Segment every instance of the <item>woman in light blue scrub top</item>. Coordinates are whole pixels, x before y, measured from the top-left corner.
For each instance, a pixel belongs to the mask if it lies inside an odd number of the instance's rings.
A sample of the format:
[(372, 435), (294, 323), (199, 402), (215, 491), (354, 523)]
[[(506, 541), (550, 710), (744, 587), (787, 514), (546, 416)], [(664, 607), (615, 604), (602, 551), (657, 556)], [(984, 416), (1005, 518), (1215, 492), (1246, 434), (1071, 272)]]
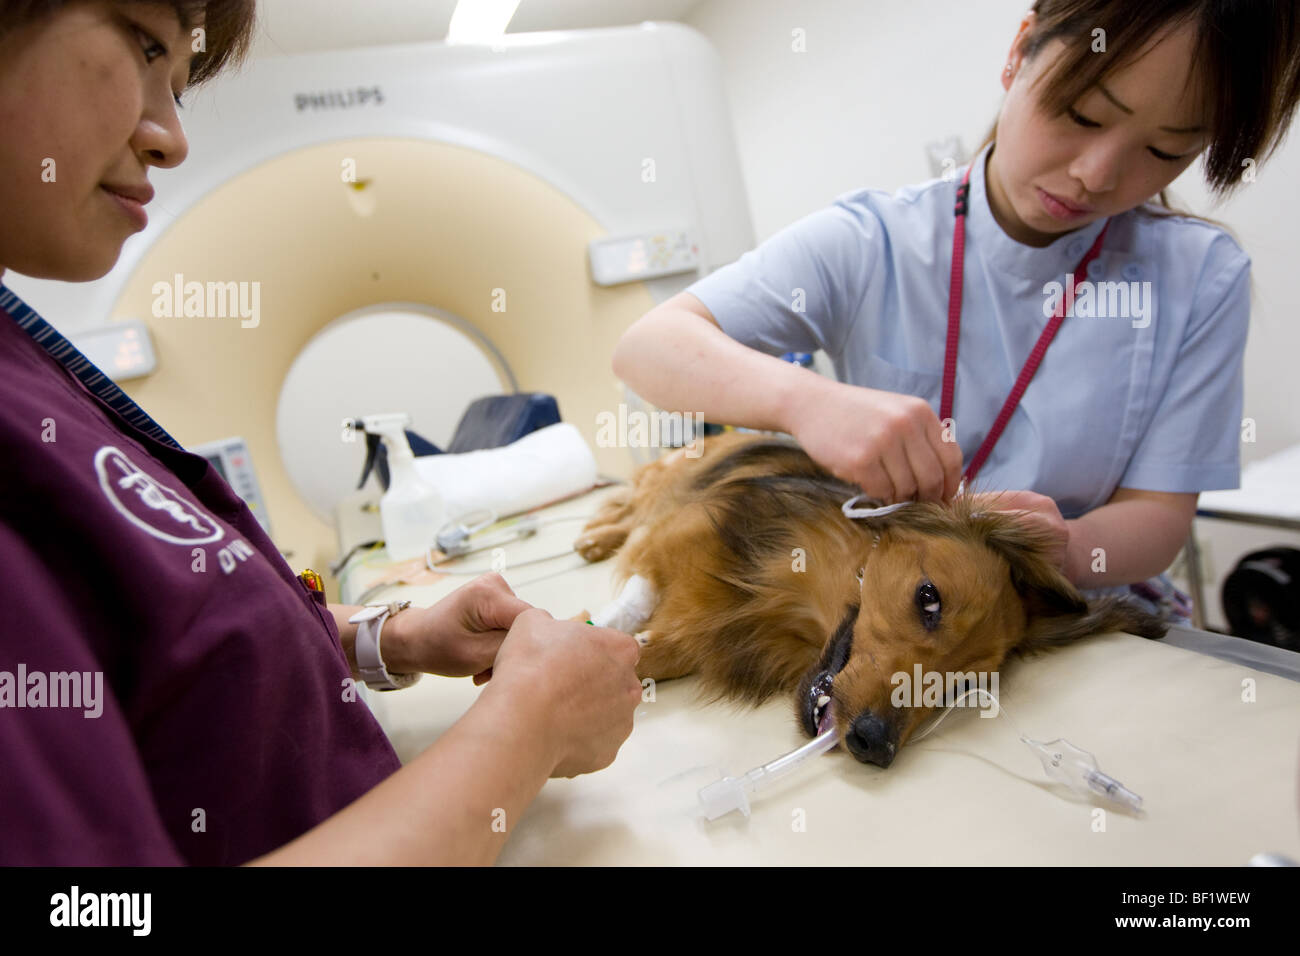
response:
[[(994, 133), (972, 161), (943, 178), (890, 193), (860, 189), (784, 229), (738, 261), (718, 270), (663, 305), (709, 316), (731, 339), (764, 353), (824, 350), (842, 383), (926, 399), (939, 421), (959, 185), (969, 173), (952, 430), (965, 470), (983, 443), (1079, 262), (1105, 228), (1097, 260), (1074, 280), (1077, 298), (971, 486), (976, 492), (1029, 491), (1002, 499), (1060, 534), (1062, 570), (1090, 597), (1120, 593), (1179, 623), (1187, 621), (1191, 603), (1164, 575), (1187, 536), (1199, 491), (1238, 487), (1243, 407), (1243, 357), (1249, 317), (1250, 259), (1226, 230), (1164, 206), (1163, 189), (1202, 154), (1208, 181), (1222, 195), (1238, 185), (1286, 131), (1298, 92), (1280, 81), (1298, 60), (1295, 23), (1261, 23), (1274, 5), (1242, 4), (1227, 12), (1210, 3), (1129, 2), (1041, 0), (1020, 26), (1001, 77), (1007, 93)], [(829, 456), (837, 439), (848, 440), (852, 416), (839, 415), (836, 434), (817, 434), (817, 421), (801, 420), (790, 430), (823, 465), (848, 478)], [(675, 395), (682, 407), (703, 407), (708, 392)], [(1098, 52), (1094, 25), (1107, 25), (1108, 53)]]

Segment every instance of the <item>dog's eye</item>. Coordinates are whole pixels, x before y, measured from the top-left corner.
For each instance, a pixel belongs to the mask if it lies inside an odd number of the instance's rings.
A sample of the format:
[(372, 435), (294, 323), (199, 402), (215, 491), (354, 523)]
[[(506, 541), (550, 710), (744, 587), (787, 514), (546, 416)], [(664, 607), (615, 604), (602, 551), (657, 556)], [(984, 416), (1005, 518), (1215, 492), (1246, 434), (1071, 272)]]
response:
[(939, 591), (931, 581), (925, 580), (918, 586), (915, 596), (915, 601), (920, 614), (923, 627), (927, 630), (932, 630), (938, 625), (941, 614), (941, 601)]

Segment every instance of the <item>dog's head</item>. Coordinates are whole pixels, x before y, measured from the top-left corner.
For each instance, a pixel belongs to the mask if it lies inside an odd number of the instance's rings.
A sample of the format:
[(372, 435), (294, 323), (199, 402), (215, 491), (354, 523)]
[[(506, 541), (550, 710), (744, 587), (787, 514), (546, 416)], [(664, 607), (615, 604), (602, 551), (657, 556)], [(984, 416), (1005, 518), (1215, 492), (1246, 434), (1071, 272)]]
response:
[[(846, 748), (860, 761), (887, 767), (926, 715), (952, 703), (966, 688), (996, 686), (996, 673), (1009, 652), (1064, 644), (1101, 632), (1121, 630), (1152, 638), (1164, 636), (1166, 624), (1117, 597), (1088, 602), (1047, 557), (1049, 542), (1044, 532), (1008, 512), (974, 511), (971, 496), (961, 496), (949, 504), (915, 503), (883, 517), (861, 520), (870, 531), (860, 564), (861, 594), (858, 602), (847, 606), (838, 628), (828, 639), (819, 662), (805, 674), (795, 696), (796, 714), (810, 737), (836, 727)], [(987, 701), (975, 693), (964, 701), (971, 708)]]

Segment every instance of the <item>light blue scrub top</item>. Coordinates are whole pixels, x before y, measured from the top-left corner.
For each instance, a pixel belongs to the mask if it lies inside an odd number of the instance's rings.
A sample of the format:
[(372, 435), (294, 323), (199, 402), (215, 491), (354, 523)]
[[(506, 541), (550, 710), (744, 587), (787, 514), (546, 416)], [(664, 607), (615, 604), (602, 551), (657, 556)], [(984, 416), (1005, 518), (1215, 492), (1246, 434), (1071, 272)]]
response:
[[(1097, 282), (1151, 283), (1123, 316), (1068, 315), (974, 484), (974, 491), (1027, 489), (1052, 497), (1067, 520), (1104, 504), (1118, 487), (1169, 492), (1192, 492), (1239, 487), (1244, 354), (1249, 316), (1249, 258), (1225, 231), (1197, 219), (1128, 212), (1114, 218), (1088, 279)], [(946, 337), (949, 277), (958, 173), (953, 181), (934, 180), (893, 194), (865, 189), (842, 196), (831, 206), (807, 216), (689, 288), (733, 339), (768, 354), (824, 349), (842, 382), (922, 397), (939, 413)], [(1044, 285), (1064, 282), (1105, 224), (1100, 220), (1040, 248), (1019, 243), (1005, 234), (990, 212), (985, 186), (986, 148), (974, 161), (967, 220), (962, 319), (953, 408), (957, 439), (967, 465), (979, 449), (1048, 319)]]
[[(1153, 216), (1131, 211), (1113, 218), (1100, 255), (1087, 274), (1091, 281), (1136, 283), (1144, 293), (1123, 316), (1068, 315), (978, 477), (972, 490), (1027, 489), (1052, 497), (1067, 520), (1105, 504), (1118, 486), (1174, 493), (1239, 487), (1244, 355), (1249, 315), (1249, 258), (1225, 231), (1194, 218)], [(834, 204), (790, 225), (747, 254), (689, 287), (731, 338), (768, 354), (824, 349), (842, 382), (919, 396), (940, 413), (955, 203), (961, 170), (952, 181), (935, 180), (889, 194), (868, 188), (841, 196)], [(986, 147), (973, 163), (966, 231), (962, 321), (952, 414), (965, 465), (974, 457), (1047, 322), (1045, 285), (1064, 282), (1105, 224), (1100, 220), (1040, 248), (1007, 237), (990, 212), (985, 183)], [(1123, 586), (1085, 591), (1089, 597), (1127, 592)]]

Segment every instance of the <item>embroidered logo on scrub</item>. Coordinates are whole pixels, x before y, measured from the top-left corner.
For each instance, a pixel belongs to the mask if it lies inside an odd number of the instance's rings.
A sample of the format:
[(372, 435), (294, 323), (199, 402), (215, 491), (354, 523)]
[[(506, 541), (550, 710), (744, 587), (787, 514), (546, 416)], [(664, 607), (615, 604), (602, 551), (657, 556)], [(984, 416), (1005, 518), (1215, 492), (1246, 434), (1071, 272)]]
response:
[(213, 518), (170, 488), (162, 484), (138, 467), (118, 448), (104, 445), (95, 455), (94, 462), (100, 485), (110, 503), (129, 521), (151, 535), (164, 541), (184, 545), (200, 544), (220, 540), (225, 531)]

